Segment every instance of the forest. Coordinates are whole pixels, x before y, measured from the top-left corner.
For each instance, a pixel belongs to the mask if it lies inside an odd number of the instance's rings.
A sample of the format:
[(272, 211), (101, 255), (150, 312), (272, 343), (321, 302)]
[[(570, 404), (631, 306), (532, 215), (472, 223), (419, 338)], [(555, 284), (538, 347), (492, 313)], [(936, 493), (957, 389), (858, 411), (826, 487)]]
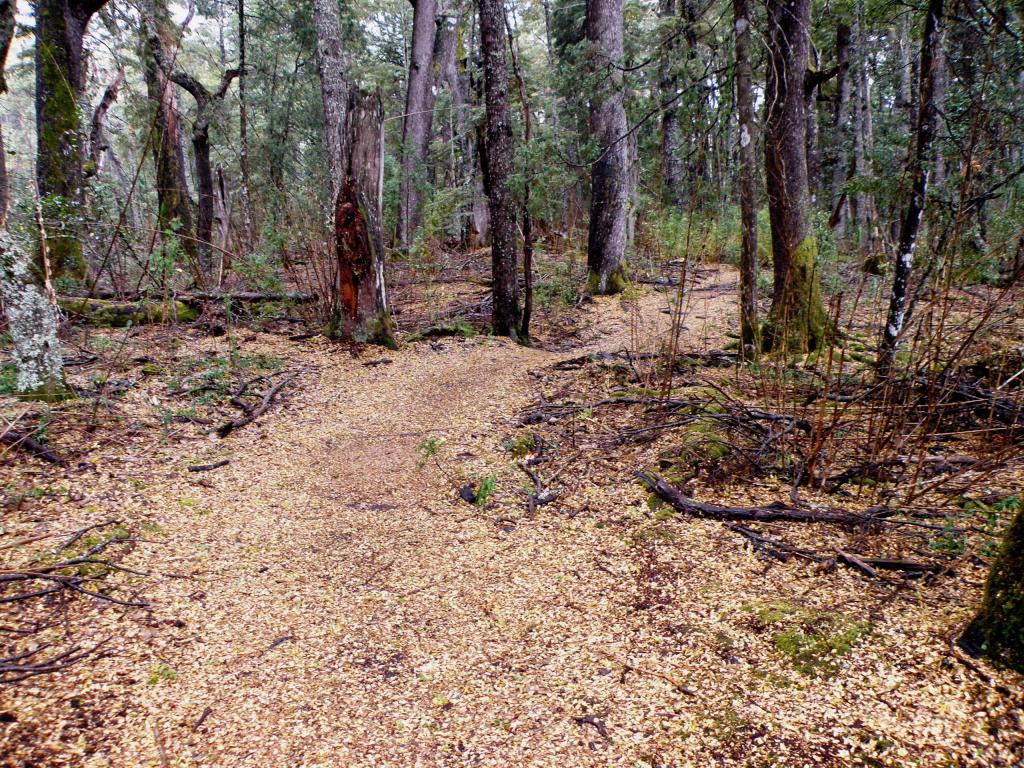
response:
[(1024, 765), (1024, 1), (991, 0), (0, 0), (0, 767), (514, 766), (1011, 768)]

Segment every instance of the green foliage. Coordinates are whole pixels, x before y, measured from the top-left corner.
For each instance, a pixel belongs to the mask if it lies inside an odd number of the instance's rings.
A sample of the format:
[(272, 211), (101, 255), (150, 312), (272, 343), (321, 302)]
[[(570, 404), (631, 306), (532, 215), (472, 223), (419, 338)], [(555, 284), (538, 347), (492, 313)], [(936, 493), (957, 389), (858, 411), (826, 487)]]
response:
[(147, 684), (152, 686), (160, 684), (162, 682), (173, 682), (177, 680), (178, 674), (176, 670), (163, 662), (159, 662), (151, 667), (149, 678), (147, 680)]
[(421, 457), (417, 466), (421, 469), (429, 461), (437, 455), (441, 447), (447, 442), (445, 437), (441, 437), (432, 436), (425, 439), (417, 446), (417, 450)]
[(536, 438), (533, 433), (527, 433), (516, 438), (503, 440), (501, 444), (503, 449), (507, 452), (512, 454), (516, 458), (521, 458), (534, 452), (537, 447)]
[(811, 609), (786, 601), (774, 601), (757, 605), (744, 606), (746, 610), (753, 613), (763, 628), (778, 627), (777, 631), (772, 635), (772, 642), (776, 649), (788, 657), (794, 668), (803, 674), (814, 677), (830, 677), (841, 669), (841, 659), (852, 651), (858, 641), (872, 632), (870, 621), (856, 621), (837, 613)]
[(481, 480), (476, 491), (476, 505), (481, 508), (485, 507), (489, 498), (497, 490), (497, 478), (495, 474), (490, 474)]

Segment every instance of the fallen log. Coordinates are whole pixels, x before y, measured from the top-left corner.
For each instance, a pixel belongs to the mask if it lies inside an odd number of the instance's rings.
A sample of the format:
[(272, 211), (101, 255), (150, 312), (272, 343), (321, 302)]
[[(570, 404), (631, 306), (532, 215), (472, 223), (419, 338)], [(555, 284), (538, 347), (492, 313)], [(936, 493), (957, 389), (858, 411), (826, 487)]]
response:
[(180, 300), (163, 302), (147, 300), (131, 302), (73, 297), (58, 297), (58, 305), (67, 314), (92, 325), (116, 328), (122, 328), (130, 325), (159, 324), (170, 322), (190, 322), (198, 318), (199, 314), (197, 310)]
[(227, 465), (230, 463), (230, 459), (223, 459), (218, 461), (206, 464), (192, 465), (187, 467), (188, 471), (196, 473), (210, 471)]
[(764, 506), (740, 507), (717, 505), (698, 501), (685, 496), (659, 478), (654, 478), (642, 472), (635, 475), (656, 494), (678, 511), (698, 517), (720, 520), (765, 522), (782, 521), (813, 523), (827, 523), (851, 526), (865, 526), (883, 522), (883, 518), (874, 516), (834, 510), (830, 511), (814, 511), (791, 506), (781, 502), (773, 502)]
[(22, 450), (46, 462), (60, 466), (64, 466), (68, 464), (50, 448), (34, 438), (27, 433), (10, 429), (0, 432), (0, 443), (6, 444), (14, 448)]

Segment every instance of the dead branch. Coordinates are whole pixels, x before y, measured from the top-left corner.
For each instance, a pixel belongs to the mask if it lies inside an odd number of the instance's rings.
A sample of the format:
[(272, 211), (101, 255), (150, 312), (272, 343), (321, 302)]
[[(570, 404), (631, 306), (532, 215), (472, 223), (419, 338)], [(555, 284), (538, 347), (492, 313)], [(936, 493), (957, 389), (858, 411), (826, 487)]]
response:
[(52, 449), (35, 439), (28, 433), (10, 429), (0, 432), (0, 442), (9, 445), (13, 448), (20, 449), (35, 457), (52, 464), (63, 467), (67, 466), (67, 462), (56, 454)]
[(217, 428), (216, 432), (220, 438), (224, 438), (234, 431), (243, 427), (252, 422), (266, 411), (282, 388), (294, 381), (295, 375), (280, 381), (268, 389), (259, 405), (246, 411), (246, 415), (238, 419), (229, 421)]

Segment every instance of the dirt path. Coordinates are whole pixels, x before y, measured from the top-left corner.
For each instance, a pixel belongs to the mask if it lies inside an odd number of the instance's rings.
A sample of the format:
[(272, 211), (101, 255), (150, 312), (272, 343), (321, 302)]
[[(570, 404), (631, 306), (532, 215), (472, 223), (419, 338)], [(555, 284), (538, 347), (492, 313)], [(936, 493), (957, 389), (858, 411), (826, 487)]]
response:
[[(387, 354), (393, 363), (374, 366), (324, 357), (318, 375), (305, 375), (285, 414), (268, 421), (259, 439), (240, 434), (231, 465), (211, 475), (211, 488), (180, 486), (149, 502), (168, 508), (159, 518), (167, 538), (162, 545), (181, 553), (180, 579), (163, 580), (152, 595), (159, 615), (181, 627), (128, 628), (126, 638), (148, 639), (171, 681), (134, 687), (140, 706), (128, 708), (118, 742), (100, 746), (113, 764), (150, 765), (162, 749), (172, 765), (271, 766), (280, 765), (550, 765), (554, 754), (574, 765), (606, 763), (601, 735), (573, 720), (601, 649), (616, 649), (620, 608), (607, 600), (615, 577), (596, 568), (574, 525), (497, 526), (491, 516), (453, 498), (457, 481), (431, 464), (421, 468), (418, 447), (428, 436), (445, 439), (438, 460), (468, 481), (501, 470), (500, 440), (533, 396), (529, 371), (556, 362), (561, 356), (493, 340), (441, 341)], [(654, 344), (668, 324), (668, 293), (649, 293), (633, 304), (610, 298), (591, 310), (582, 345), (565, 355)], [(499, 495), (516, 497), (515, 487), (499, 487)]]
[[(735, 605), (807, 595), (806, 568), (798, 564), (770, 573), (714, 523), (688, 521), (678, 546), (651, 551), (639, 562), (627, 539), (632, 525), (644, 519), (644, 493), (633, 483), (617, 485), (597, 473), (568, 506), (554, 505), (532, 519), (523, 518), (524, 479), (500, 448), (522, 408), (532, 403), (546, 366), (581, 352), (655, 349), (668, 326), (671, 292), (646, 292), (631, 303), (609, 298), (590, 309), (576, 348), (559, 352), (526, 349), (497, 339), (443, 340), (407, 346), (377, 366), (316, 346), (286, 407), (227, 441), (196, 444), (194, 460), (231, 455), (232, 463), (195, 483), (178, 462), (166, 465), (165, 481), (139, 492), (142, 515), (158, 524), (136, 560), (159, 559), (165, 571), (146, 590), (155, 607), (120, 620), (110, 655), (66, 683), (60, 697), (28, 686), (19, 693), (23, 718), (57, 722), (50, 737), (68, 766), (376, 766), (843, 765), (872, 739), (886, 739), (894, 764), (931, 764), (950, 739), (970, 739), (985, 726), (962, 682), (919, 680), (911, 665), (926, 663), (942, 642), (924, 637), (915, 623), (886, 628), (886, 652), (854, 662), (841, 681), (819, 685), (772, 665), (762, 642), (736, 623), (749, 620)], [(735, 315), (732, 272), (723, 269), (692, 294), (682, 335), (686, 350), (721, 346), (721, 332)], [(455, 498), (458, 485), (492, 474), (498, 478), (499, 511), (481, 510)], [(444, 439), (437, 462), (422, 466), (418, 447), (428, 438)], [(857, 596), (860, 582), (845, 572), (833, 577), (838, 589)], [(659, 590), (671, 590), (672, 612), (659, 613)], [(906, 760), (917, 737), (925, 743), (921, 763)], [(67, 705), (78, 713), (53, 715)]]

